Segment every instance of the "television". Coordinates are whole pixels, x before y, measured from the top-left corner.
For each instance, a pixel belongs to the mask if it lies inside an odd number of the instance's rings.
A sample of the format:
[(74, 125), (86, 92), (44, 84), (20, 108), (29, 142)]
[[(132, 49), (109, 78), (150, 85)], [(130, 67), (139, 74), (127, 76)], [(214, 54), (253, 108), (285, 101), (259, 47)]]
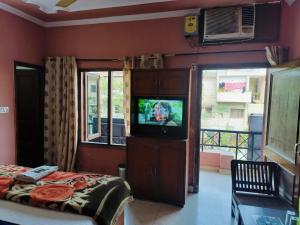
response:
[(165, 138), (169, 138), (184, 139), (187, 137), (186, 116), (186, 99), (178, 97), (133, 97), (132, 101), (131, 126), (131, 134), (137, 136), (152, 136)]

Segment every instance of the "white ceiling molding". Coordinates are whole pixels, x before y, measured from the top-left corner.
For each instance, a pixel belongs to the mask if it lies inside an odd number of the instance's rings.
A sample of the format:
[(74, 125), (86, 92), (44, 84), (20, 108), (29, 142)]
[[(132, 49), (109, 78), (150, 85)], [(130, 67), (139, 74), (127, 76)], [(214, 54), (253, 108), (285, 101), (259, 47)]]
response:
[(4, 10), (5, 11), (20, 17), (34, 23), (39, 25), (41, 26), (45, 26), (45, 22), (26, 13), (25, 13), (22, 11), (8, 5), (0, 2), (0, 9)]
[(23, 0), (23, 2), (30, 4), (31, 4), (35, 5), (39, 7), (39, 10), (43, 11), (44, 13), (51, 14), (57, 13), (57, 10), (64, 10), (64, 8), (58, 7), (57, 7), (55, 2), (51, 1), (53, 2), (46, 1), (30, 0)]
[(125, 22), (145, 20), (161, 19), (166, 18), (181, 17), (188, 14), (197, 14), (200, 12), (200, 8), (195, 9), (181, 10), (162, 12), (150, 13), (130, 15), (117, 16), (109, 17), (95, 18), (89, 19), (69, 20), (65, 21), (47, 22), (34, 17), (15, 8), (3, 3), (0, 3), (0, 10), (3, 10), (25, 19), (41, 26), (46, 27), (58, 27), (71, 26), (86, 25), (97, 24), (110, 23)]
[(297, 0), (286, 0), (287, 4), (290, 6)]
[(45, 27), (52, 27), (73, 26), (83, 25), (100, 24), (107, 23), (128, 22), (133, 21), (148, 20), (159, 19), (177, 17), (181, 17), (188, 14), (198, 14), (200, 11), (200, 9), (192, 9), (188, 10), (182, 10), (172, 11), (153, 13), (138, 14), (132, 15), (115, 16), (111, 17), (95, 18), (90, 19), (72, 20), (67, 21), (49, 22), (45, 23)]
[(36, 5), (38, 6), (40, 10), (48, 14), (52, 14), (57, 13), (58, 10), (61, 10), (71, 12), (90, 10), (99, 9), (110, 8), (126, 6), (129, 6), (145, 4), (162, 2), (175, 1), (173, 0), (87, 0), (78, 0), (69, 6), (65, 8), (56, 6), (58, 0), (23, 0), (23, 2)]

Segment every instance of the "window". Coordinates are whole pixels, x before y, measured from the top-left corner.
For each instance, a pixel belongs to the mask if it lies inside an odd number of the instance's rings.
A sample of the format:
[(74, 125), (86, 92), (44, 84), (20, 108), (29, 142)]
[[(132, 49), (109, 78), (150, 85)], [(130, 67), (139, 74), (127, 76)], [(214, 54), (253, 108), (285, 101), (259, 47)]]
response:
[(82, 90), (83, 96), (82, 100), (85, 104), (82, 104), (82, 113), (81, 126), (82, 128), (81, 141), (95, 143), (113, 145), (125, 145), (125, 131), (123, 107), (123, 71), (109, 71), (89, 71), (81, 73), (82, 83)]
[(245, 110), (243, 109), (231, 109), (230, 112), (230, 117), (232, 118), (236, 118), (236, 119), (240, 118), (244, 118), (244, 116)]

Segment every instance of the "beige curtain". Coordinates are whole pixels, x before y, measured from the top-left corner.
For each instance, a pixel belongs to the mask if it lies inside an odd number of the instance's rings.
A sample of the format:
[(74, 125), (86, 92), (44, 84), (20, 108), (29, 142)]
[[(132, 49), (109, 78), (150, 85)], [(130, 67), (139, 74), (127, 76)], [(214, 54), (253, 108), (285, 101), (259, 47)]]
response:
[(144, 55), (140, 56), (139, 60), (138, 64), (137, 62), (139, 68), (144, 69), (162, 69), (164, 67), (163, 62), (163, 58), (162, 54), (152, 54), (150, 55)]
[(123, 96), (124, 96), (123, 100), (124, 118), (125, 128), (125, 132), (126, 136), (129, 136), (130, 134), (130, 114), (131, 94), (131, 72), (132, 64), (133, 62), (132, 57), (125, 57), (124, 61), (123, 76)]
[(78, 94), (77, 85), (77, 69), (75, 57), (56, 57), (54, 60), (49, 58), (47, 59), (46, 64), (45, 91), (44, 125), (44, 137), (45, 155), (44, 153), (45, 162), (52, 165), (58, 165), (60, 170), (71, 171), (74, 169), (77, 149), (78, 129), (78, 107), (77, 92)]
[(272, 66), (276, 66), (279, 65), (284, 62), (284, 51), (281, 46), (267, 46), (266, 49), (266, 56), (268, 61)]

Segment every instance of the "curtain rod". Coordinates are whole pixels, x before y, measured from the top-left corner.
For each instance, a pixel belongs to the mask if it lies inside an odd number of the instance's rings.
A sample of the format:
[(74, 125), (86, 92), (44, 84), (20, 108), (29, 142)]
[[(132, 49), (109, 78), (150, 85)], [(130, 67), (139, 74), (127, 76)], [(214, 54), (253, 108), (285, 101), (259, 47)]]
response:
[[(257, 49), (255, 50), (245, 50), (227, 51), (217, 51), (199, 52), (192, 52), (180, 53), (168, 54), (164, 54), (164, 57), (168, 57), (185, 56), (191, 56), (202, 55), (219, 54), (223, 54), (242, 53), (250, 53), (261, 52), (265, 53), (265, 49)], [(90, 62), (94, 61), (113, 62), (122, 62), (123, 60), (124, 59), (110, 58), (76, 58), (77, 61), (81, 61), (83, 62), (90, 61)], [(55, 60), (55, 57), (47, 57), (51, 60)], [(140, 58), (139, 56), (138, 58)], [(150, 58), (151, 60), (151, 57)], [(154, 57), (153, 58), (154, 60)]]
[[(113, 61), (117, 62), (121, 61), (119, 62), (123, 61), (122, 59), (110, 58), (76, 58), (76, 61), (105, 61), (103, 62), (109, 61)], [(54, 57), (48, 57), (43, 60), (49, 59), (52, 60), (56, 60), (56, 58)]]

